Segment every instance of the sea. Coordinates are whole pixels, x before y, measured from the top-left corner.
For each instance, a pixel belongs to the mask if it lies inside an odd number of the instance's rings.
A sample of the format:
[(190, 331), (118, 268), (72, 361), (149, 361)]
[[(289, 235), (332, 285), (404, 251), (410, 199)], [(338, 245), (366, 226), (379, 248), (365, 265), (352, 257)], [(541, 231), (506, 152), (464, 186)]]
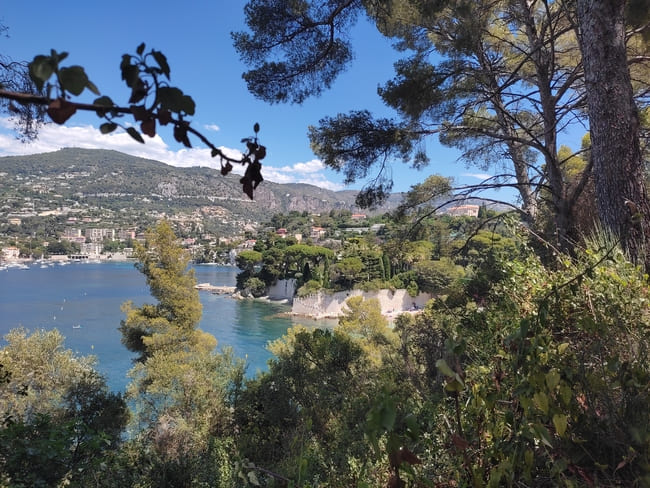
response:
[[(4, 337), (12, 328), (23, 327), (30, 331), (57, 328), (65, 338), (65, 347), (80, 355), (94, 355), (97, 359), (96, 369), (105, 376), (112, 391), (123, 392), (128, 384), (127, 372), (132, 367), (134, 355), (123, 346), (118, 328), (125, 316), (120, 307), (125, 302), (131, 300), (136, 306), (155, 302), (151, 296), (144, 277), (131, 262), (73, 262), (65, 265), (34, 263), (25, 267), (10, 267), (0, 271), (0, 348), (7, 344)], [(228, 295), (219, 295), (206, 291), (199, 291), (203, 312), (199, 327), (215, 336), (218, 342), (217, 350), (230, 346), (235, 356), (246, 361), (248, 378), (266, 369), (271, 354), (266, 347), (268, 343), (284, 335), (288, 328), (297, 323), (310, 327), (334, 327), (333, 321), (317, 321), (289, 316), (290, 307), (286, 304), (254, 300), (237, 300)], [(234, 286), (238, 269), (234, 267), (210, 265), (195, 265), (194, 269), (197, 283), (209, 283), (216, 286)]]

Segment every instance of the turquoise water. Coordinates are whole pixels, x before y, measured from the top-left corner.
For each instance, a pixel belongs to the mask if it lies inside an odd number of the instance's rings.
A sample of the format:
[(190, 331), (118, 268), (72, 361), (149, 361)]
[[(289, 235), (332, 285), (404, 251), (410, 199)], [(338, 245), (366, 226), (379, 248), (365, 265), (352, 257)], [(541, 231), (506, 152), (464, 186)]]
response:
[[(118, 328), (124, 316), (120, 309), (121, 304), (130, 299), (137, 305), (153, 302), (143, 275), (134, 268), (132, 263), (73, 263), (65, 266), (54, 265), (43, 268), (35, 264), (28, 269), (9, 268), (0, 272), (0, 336), (4, 336), (12, 328), (23, 326), (30, 330), (57, 328), (65, 337), (65, 346), (82, 355), (95, 354), (98, 360), (97, 369), (105, 375), (112, 390), (123, 391), (128, 381), (125, 374), (131, 368), (133, 355), (121, 344)], [(250, 377), (260, 370), (264, 370), (271, 355), (266, 349), (267, 343), (283, 335), (294, 322), (282, 314), (290, 309), (285, 305), (247, 300), (240, 301), (224, 295), (216, 295), (202, 291), (200, 295), (204, 313), (199, 327), (217, 337), (218, 347), (231, 346), (236, 356), (247, 360), (247, 373)], [(197, 283), (208, 282), (213, 285), (234, 286), (237, 268), (205, 265), (195, 267)], [(307, 321), (307, 325), (316, 326), (329, 324)], [(1, 338), (0, 347), (7, 343)]]

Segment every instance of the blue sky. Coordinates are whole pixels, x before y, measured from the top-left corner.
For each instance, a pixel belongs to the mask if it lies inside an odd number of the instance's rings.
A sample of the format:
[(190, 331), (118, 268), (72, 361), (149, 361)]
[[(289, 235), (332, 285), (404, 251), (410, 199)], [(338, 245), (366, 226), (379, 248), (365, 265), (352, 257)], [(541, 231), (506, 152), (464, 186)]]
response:
[[(355, 52), (354, 63), (337, 81), (333, 88), (317, 99), (310, 99), (302, 105), (269, 105), (254, 98), (247, 90), (241, 75), (246, 68), (240, 61), (232, 45), (230, 32), (244, 29), (243, 1), (188, 0), (184, 2), (115, 0), (109, 3), (73, 0), (57, 3), (36, 0), (26, 3), (15, 0), (4, 2), (0, 22), (9, 28), (8, 37), (0, 39), (0, 52), (16, 60), (30, 60), (37, 54), (47, 54), (52, 49), (70, 52), (64, 65), (82, 65), (99, 90), (120, 105), (126, 105), (128, 93), (120, 78), (119, 65), (123, 53), (133, 53), (141, 42), (164, 53), (170, 63), (172, 83), (194, 98), (198, 110), (191, 122), (217, 145), (234, 152), (242, 149), (241, 138), (252, 135), (255, 121), (261, 125), (260, 140), (268, 149), (263, 170), (266, 179), (278, 182), (304, 182), (336, 190), (343, 189), (341, 175), (325, 168), (311, 151), (307, 135), (307, 126), (317, 124), (322, 117), (357, 109), (368, 109), (378, 116), (393, 116), (392, 112), (382, 104), (377, 94), (377, 87), (393, 77), (393, 62), (398, 58), (390, 43), (365, 21), (360, 22), (351, 34)], [(162, 138), (146, 139), (145, 145), (135, 142), (126, 134), (101, 135), (96, 129), (102, 121), (92, 114), (77, 114), (63, 127), (50, 124), (43, 129), (36, 143), (25, 145), (16, 141), (6, 120), (0, 120), (0, 156), (46, 152), (63, 147), (107, 148), (162, 161), (176, 166), (219, 165), (196, 140), (196, 149), (188, 150), (178, 145), (169, 133), (161, 131)], [(433, 137), (426, 144), (432, 163), (422, 171), (417, 171), (398, 161), (393, 165), (394, 191), (405, 191), (432, 173), (453, 176), (459, 184), (479, 183), (481, 172), (457, 162), (457, 152), (440, 146)], [(89, 102), (96, 97), (89, 93), (79, 98)], [(350, 188), (361, 188), (361, 182)]]

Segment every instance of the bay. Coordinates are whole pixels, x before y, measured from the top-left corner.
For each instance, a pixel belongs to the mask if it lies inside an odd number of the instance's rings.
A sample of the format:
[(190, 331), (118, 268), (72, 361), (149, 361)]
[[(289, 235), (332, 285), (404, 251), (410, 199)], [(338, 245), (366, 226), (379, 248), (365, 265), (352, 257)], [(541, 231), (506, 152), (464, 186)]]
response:
[[(32, 264), (28, 269), (9, 268), (0, 272), (0, 347), (6, 346), (4, 336), (11, 329), (22, 326), (29, 330), (57, 328), (65, 337), (65, 347), (81, 355), (93, 354), (98, 358), (97, 370), (106, 376), (109, 387), (114, 391), (123, 391), (128, 381), (126, 374), (132, 365), (133, 355), (121, 343), (118, 327), (124, 316), (120, 309), (121, 304), (130, 299), (136, 306), (153, 301), (143, 275), (134, 268), (133, 263), (72, 263), (64, 266)], [(219, 349), (226, 346), (232, 347), (235, 356), (246, 360), (248, 377), (265, 370), (271, 354), (266, 348), (268, 342), (281, 337), (296, 321), (309, 326), (332, 327), (332, 322), (293, 318), (286, 315), (289, 309), (288, 305), (252, 300), (236, 300), (228, 296), (201, 291), (200, 296), (203, 307), (203, 315), (199, 327), (217, 337)], [(201, 265), (194, 266), (197, 282), (219, 286), (234, 286), (237, 268), (222, 266)]]

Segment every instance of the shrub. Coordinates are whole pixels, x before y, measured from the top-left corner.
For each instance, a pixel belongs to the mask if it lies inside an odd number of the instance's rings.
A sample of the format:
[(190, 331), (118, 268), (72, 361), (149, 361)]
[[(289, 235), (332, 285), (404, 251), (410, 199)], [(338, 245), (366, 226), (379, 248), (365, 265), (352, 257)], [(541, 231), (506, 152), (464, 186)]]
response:
[(247, 280), (244, 285), (245, 289), (254, 297), (257, 298), (265, 295), (266, 291), (266, 286), (264, 282), (260, 279), (256, 277), (252, 277)]
[(315, 280), (310, 280), (298, 289), (296, 293), (298, 297), (303, 297), (308, 296), (315, 293), (319, 291), (322, 287), (319, 281)]

